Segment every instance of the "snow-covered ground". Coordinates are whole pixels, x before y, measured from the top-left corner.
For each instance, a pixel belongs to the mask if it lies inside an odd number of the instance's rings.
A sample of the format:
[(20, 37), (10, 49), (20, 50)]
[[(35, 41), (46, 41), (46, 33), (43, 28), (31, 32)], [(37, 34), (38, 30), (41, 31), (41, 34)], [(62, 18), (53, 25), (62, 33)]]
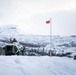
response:
[(39, 57), (37, 56), (38, 57), (34, 56), (36, 57), (31, 56), (33, 57), (29, 56), (9, 56), (11, 57), (7, 56), (0, 56), (0, 75), (76, 75), (76, 61), (72, 59), (65, 57), (53, 57), (43, 56)]
[[(73, 58), (63, 57), (57, 57), (41, 56), (0, 56), (0, 75), (76, 75), (76, 60), (73, 60)], [(14, 38), (14, 37), (20, 42), (27, 44), (40, 45), (40, 46), (39, 50), (43, 49), (43, 47), (46, 52), (50, 50), (50, 36), (34, 35), (30, 35), (20, 34), (19, 32), (19, 28), (18, 30), (17, 26), (8, 26), (6, 27), (1, 27), (0, 30), (0, 47), (4, 46), (3, 45), (8, 43), (8, 41), (11, 37)], [(56, 50), (56, 52), (60, 53), (65, 52), (63, 53), (71, 52), (73, 57), (75, 54), (76, 56), (76, 36), (68, 36), (64, 37), (58, 36), (52, 36), (51, 39), (52, 40), (51, 45), (54, 50)], [(28, 46), (29, 48), (34, 49), (34, 47), (32, 47), (32, 48)], [(35, 49), (37, 48), (38, 50), (38, 47), (35, 47)], [(26, 45), (25, 47), (27, 48)]]

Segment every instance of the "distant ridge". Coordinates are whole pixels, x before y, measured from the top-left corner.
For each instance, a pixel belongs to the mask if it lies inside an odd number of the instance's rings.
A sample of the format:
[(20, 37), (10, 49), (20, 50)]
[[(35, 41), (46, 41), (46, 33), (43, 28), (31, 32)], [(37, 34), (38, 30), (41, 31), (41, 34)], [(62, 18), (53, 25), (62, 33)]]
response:
[(19, 29), (17, 25), (8, 25), (0, 27), (0, 35), (7, 35), (12, 36), (20, 34), (19, 33)]

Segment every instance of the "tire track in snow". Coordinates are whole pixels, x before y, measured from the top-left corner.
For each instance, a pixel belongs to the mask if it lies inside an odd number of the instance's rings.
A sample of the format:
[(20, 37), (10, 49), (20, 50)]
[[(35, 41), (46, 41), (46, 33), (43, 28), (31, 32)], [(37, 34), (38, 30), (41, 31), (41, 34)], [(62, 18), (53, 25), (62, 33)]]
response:
[[(18, 66), (17, 68), (21, 71), (22, 75), (29, 75), (31, 74), (27, 74), (25, 71), (25, 69), (23, 69), (21, 60), (18, 58), (17, 57), (14, 61)], [(19, 64), (20, 65), (18, 65), (18, 64)]]
[(26, 74), (26, 73), (22, 67), (18, 67), (18, 68), (21, 72), (23, 75), (28, 75), (30, 74)]

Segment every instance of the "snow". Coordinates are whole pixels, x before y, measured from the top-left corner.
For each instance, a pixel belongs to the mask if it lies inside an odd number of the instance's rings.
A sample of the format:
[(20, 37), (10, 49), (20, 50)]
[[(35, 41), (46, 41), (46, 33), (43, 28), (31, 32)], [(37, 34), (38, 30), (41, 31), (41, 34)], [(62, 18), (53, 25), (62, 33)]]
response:
[[(69, 52), (76, 52), (75, 48), (76, 49), (76, 37), (74, 36), (65, 36), (53, 35), (51, 38), (52, 42), (51, 40), (51, 46), (50, 43), (50, 37), (48, 34), (47, 36), (41, 35), (31, 35), (27, 34), (29, 35), (23, 34), (22, 33), (21, 35), (20, 30), (17, 25), (5, 25), (7, 26), (0, 27), (0, 47), (1, 47), (8, 42), (10, 38), (16, 38), (18, 41), (19, 42), (27, 44), (30, 44), (36, 46), (34, 45), (40, 46), (39, 49), (41, 50), (42, 48), (42, 51), (44, 47), (44, 50), (47, 54), (49, 51), (51, 47), (51, 50), (54, 50), (58, 53), (62, 53), (60, 52), (64, 51), (64, 53)], [(32, 48), (28, 46), (26, 46), (26, 48), (31, 49), (37, 49), (38, 51), (38, 47), (32, 47)], [(5, 42), (2, 41), (7, 41)], [(73, 47), (74, 45), (75, 47)]]
[(72, 59), (65, 57), (54, 57), (42, 56), (40, 57), (36, 56), (38, 57), (34, 56), (36, 57), (32, 56), (33, 57), (27, 56), (0, 56), (0, 75), (76, 75), (76, 61)]
[(17, 25), (8, 25), (0, 27), (0, 35), (2, 36), (9, 37), (13, 37), (19, 35), (20, 31)]
[[(0, 75), (76, 75), (76, 60), (73, 60), (73, 58), (63, 57), (56, 57), (52, 56), (54, 57), (44, 56), (18, 56), (14, 55), (16, 56), (0, 56)], [(40, 51), (41, 49), (42, 51), (43, 47), (46, 52), (49, 52), (50, 48), (50, 40), (50, 36), (36, 35), (30, 35), (20, 34), (19, 31), (18, 27), (15, 25), (10, 25), (9, 27), (9, 25), (5, 27), (1, 27), (0, 30), (0, 47), (3, 47), (4, 44), (7, 44), (7, 40), (8, 41), (10, 38), (11, 37), (13, 38), (14, 37), (20, 42), (25, 43), (29, 43), (38, 45), (42, 46), (39, 48)], [(76, 55), (76, 37), (66, 36), (67, 37), (56, 36), (52, 36), (51, 40), (52, 40), (51, 44), (53, 45), (51, 45), (53, 48), (51, 49), (57, 50), (55, 51), (61, 54), (63, 50), (65, 54), (66, 53), (71, 52), (73, 57), (75, 55)], [(32, 48), (28, 46), (29, 47), (25, 47), (29, 49), (29, 48), (31, 49), (38, 49), (36, 46), (35, 48), (34, 47)], [(67, 44), (71, 47), (67, 47), (63, 44)], [(5, 41), (6, 41), (6, 42), (2, 42)], [(73, 47), (74, 45), (75, 47)], [(61, 46), (58, 46), (59, 45)]]

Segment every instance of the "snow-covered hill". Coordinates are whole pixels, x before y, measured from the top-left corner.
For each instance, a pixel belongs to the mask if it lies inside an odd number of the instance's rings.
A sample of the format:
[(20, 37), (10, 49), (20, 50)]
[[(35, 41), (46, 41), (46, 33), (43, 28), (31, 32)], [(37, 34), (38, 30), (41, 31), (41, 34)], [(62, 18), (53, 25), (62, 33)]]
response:
[(0, 27), (0, 35), (3, 36), (10, 37), (17, 36), (19, 33), (19, 29), (17, 25), (8, 25)]
[(44, 48), (44, 49), (47, 53), (50, 49), (50, 45), (51, 47), (51, 49), (56, 51), (56, 53), (60, 53), (58, 52), (62, 53), (63, 50), (64, 54), (66, 52), (76, 52), (76, 36), (75, 35), (71, 36), (66, 36), (62, 37), (64, 36), (58, 36), (60, 35), (56, 36), (56, 35), (51, 37), (51, 46), (50, 43), (50, 36), (48, 35), (44, 36), (46, 35), (31, 35), (21, 34), (19, 28), (15, 25), (11, 25), (9, 26), (9, 25), (4, 27), (0, 27), (0, 46), (4, 44), (2, 43), (6, 43), (3, 41), (6, 41), (10, 39), (10, 38), (14, 38), (14, 37), (20, 42), (26, 46), (28, 46), (30, 49), (30, 47), (34, 48), (35, 47), (36, 48), (37, 46), (40, 50)]

